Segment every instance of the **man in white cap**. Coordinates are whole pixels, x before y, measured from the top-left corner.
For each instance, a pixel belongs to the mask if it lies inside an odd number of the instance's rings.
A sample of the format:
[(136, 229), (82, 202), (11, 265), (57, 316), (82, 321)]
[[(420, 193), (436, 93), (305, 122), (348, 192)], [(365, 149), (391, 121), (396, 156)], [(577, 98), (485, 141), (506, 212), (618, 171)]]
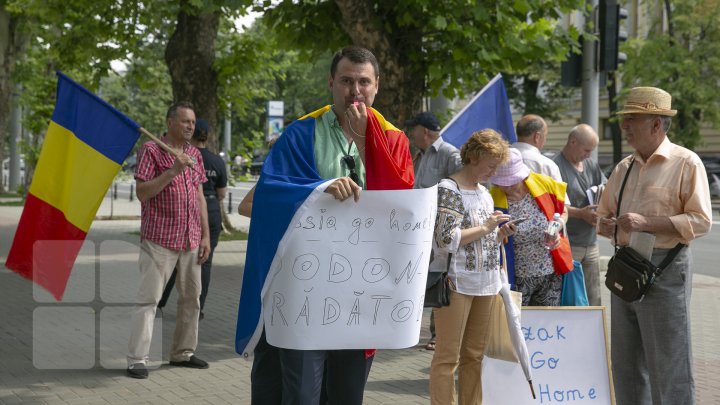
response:
[[(598, 233), (612, 239), (616, 246), (628, 246), (632, 233), (645, 232), (656, 235), (651, 260), (656, 266), (660, 264), (672, 248), (679, 244), (689, 245), (690, 241), (709, 232), (712, 222), (711, 203), (707, 176), (702, 162), (694, 152), (670, 142), (667, 133), (676, 110), (671, 109), (671, 95), (661, 89), (650, 87), (636, 87), (631, 90), (621, 111), (621, 127), (624, 137), (635, 152), (616, 166), (601, 197), (598, 209), (600, 219)], [(611, 298), (611, 338), (614, 385), (617, 405), (670, 404), (695, 404), (689, 317), (693, 266), (690, 250), (683, 247), (640, 301), (627, 302), (613, 294)], [(626, 178), (621, 203), (618, 211), (619, 192)]]

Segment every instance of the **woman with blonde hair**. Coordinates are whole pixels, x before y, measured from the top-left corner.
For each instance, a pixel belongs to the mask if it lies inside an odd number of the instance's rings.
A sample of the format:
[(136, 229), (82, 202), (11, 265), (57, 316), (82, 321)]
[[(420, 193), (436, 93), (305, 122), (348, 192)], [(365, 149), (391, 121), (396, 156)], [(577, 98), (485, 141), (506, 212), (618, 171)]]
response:
[(494, 297), (499, 292), (504, 280), (500, 268), (500, 242), (515, 232), (515, 225), (511, 223), (500, 224), (509, 220), (510, 216), (494, 209), (491, 195), (483, 185), (495, 172), (496, 168), (507, 160), (509, 145), (495, 130), (486, 129), (473, 133), (461, 149), (462, 169), (448, 178), (442, 180), (438, 186), (438, 208), (434, 238), (437, 253), (449, 254), (448, 275), (452, 283), (450, 306), (434, 309), (437, 339), (430, 374), (431, 404), (443, 405), (456, 404), (455, 375), (458, 370), (460, 404), (482, 404), (481, 372), (483, 355), (488, 335), (487, 326)]

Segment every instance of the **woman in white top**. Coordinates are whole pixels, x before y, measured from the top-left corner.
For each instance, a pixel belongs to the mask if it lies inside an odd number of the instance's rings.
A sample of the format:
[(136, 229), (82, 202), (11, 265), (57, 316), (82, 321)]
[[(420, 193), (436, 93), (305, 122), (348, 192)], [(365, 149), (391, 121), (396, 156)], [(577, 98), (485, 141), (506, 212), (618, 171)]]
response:
[(511, 216), (493, 210), (493, 200), (487, 189), (482, 185), (508, 157), (508, 144), (495, 130), (485, 129), (472, 134), (461, 150), (463, 168), (448, 179), (440, 181), (438, 191), (438, 208), (434, 238), (436, 253), (443, 252), (451, 254), (448, 274), (453, 286), (450, 306), (434, 309), (437, 339), (430, 374), (431, 404), (443, 405), (456, 404), (455, 380), (454, 373), (458, 370), (460, 404), (478, 404), (482, 403), (481, 374), (482, 360), (488, 333), (487, 325), (494, 296), (499, 292), (504, 278), (500, 272), (500, 241), (515, 233), (515, 225), (506, 223), (498, 229), (499, 224), (509, 220)]

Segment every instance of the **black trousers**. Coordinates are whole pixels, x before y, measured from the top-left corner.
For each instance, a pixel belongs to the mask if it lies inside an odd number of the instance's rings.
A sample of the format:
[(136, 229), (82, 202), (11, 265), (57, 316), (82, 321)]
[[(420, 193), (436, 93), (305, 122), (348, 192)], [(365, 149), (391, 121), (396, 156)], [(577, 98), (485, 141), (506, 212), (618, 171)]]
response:
[[(220, 209), (219, 205), (215, 208), (208, 205), (208, 216), (210, 235), (211, 250), (208, 259), (201, 266), (201, 285), (200, 306), (202, 311), (208, 292), (211, 276), (212, 261), (215, 249), (218, 243), (220, 233), (222, 229), (222, 223)], [(175, 269), (169, 279), (162, 296), (158, 304), (158, 308), (164, 308), (174, 287), (176, 278), (177, 271)]]
[(362, 405), (364, 391), (374, 356), (365, 358), (365, 350), (303, 350), (279, 349), (279, 353), (282, 375), (282, 405)]
[(283, 392), (282, 387), (282, 379), (281, 366), (278, 348), (270, 345), (266, 339), (264, 330), (259, 341), (255, 348), (253, 355), (253, 363), (251, 371), (251, 405), (281, 405)]

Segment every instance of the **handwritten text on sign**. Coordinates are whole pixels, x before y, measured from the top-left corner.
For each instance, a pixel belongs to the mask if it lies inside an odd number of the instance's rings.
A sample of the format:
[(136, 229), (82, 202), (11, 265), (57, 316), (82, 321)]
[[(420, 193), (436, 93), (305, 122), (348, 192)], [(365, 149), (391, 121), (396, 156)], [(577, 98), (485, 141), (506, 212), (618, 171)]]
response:
[(278, 347), (309, 350), (322, 349), (406, 348), (418, 343), (429, 257), (436, 211), (437, 188), (420, 190), (363, 191), (359, 202), (348, 200), (340, 203), (325, 193), (299, 209), (278, 251), (279, 258), (271, 270), (272, 281), (263, 297), (263, 313), (268, 342)]
[(537, 398), (533, 400), (522, 370), (518, 364), (487, 358), (483, 358), (483, 403), (490, 405), (561, 404), (586, 404), (609, 405), (613, 404), (603, 310), (601, 307), (566, 307), (542, 308), (524, 307), (522, 311), (522, 331), (528, 348), (533, 379), (533, 385)]

